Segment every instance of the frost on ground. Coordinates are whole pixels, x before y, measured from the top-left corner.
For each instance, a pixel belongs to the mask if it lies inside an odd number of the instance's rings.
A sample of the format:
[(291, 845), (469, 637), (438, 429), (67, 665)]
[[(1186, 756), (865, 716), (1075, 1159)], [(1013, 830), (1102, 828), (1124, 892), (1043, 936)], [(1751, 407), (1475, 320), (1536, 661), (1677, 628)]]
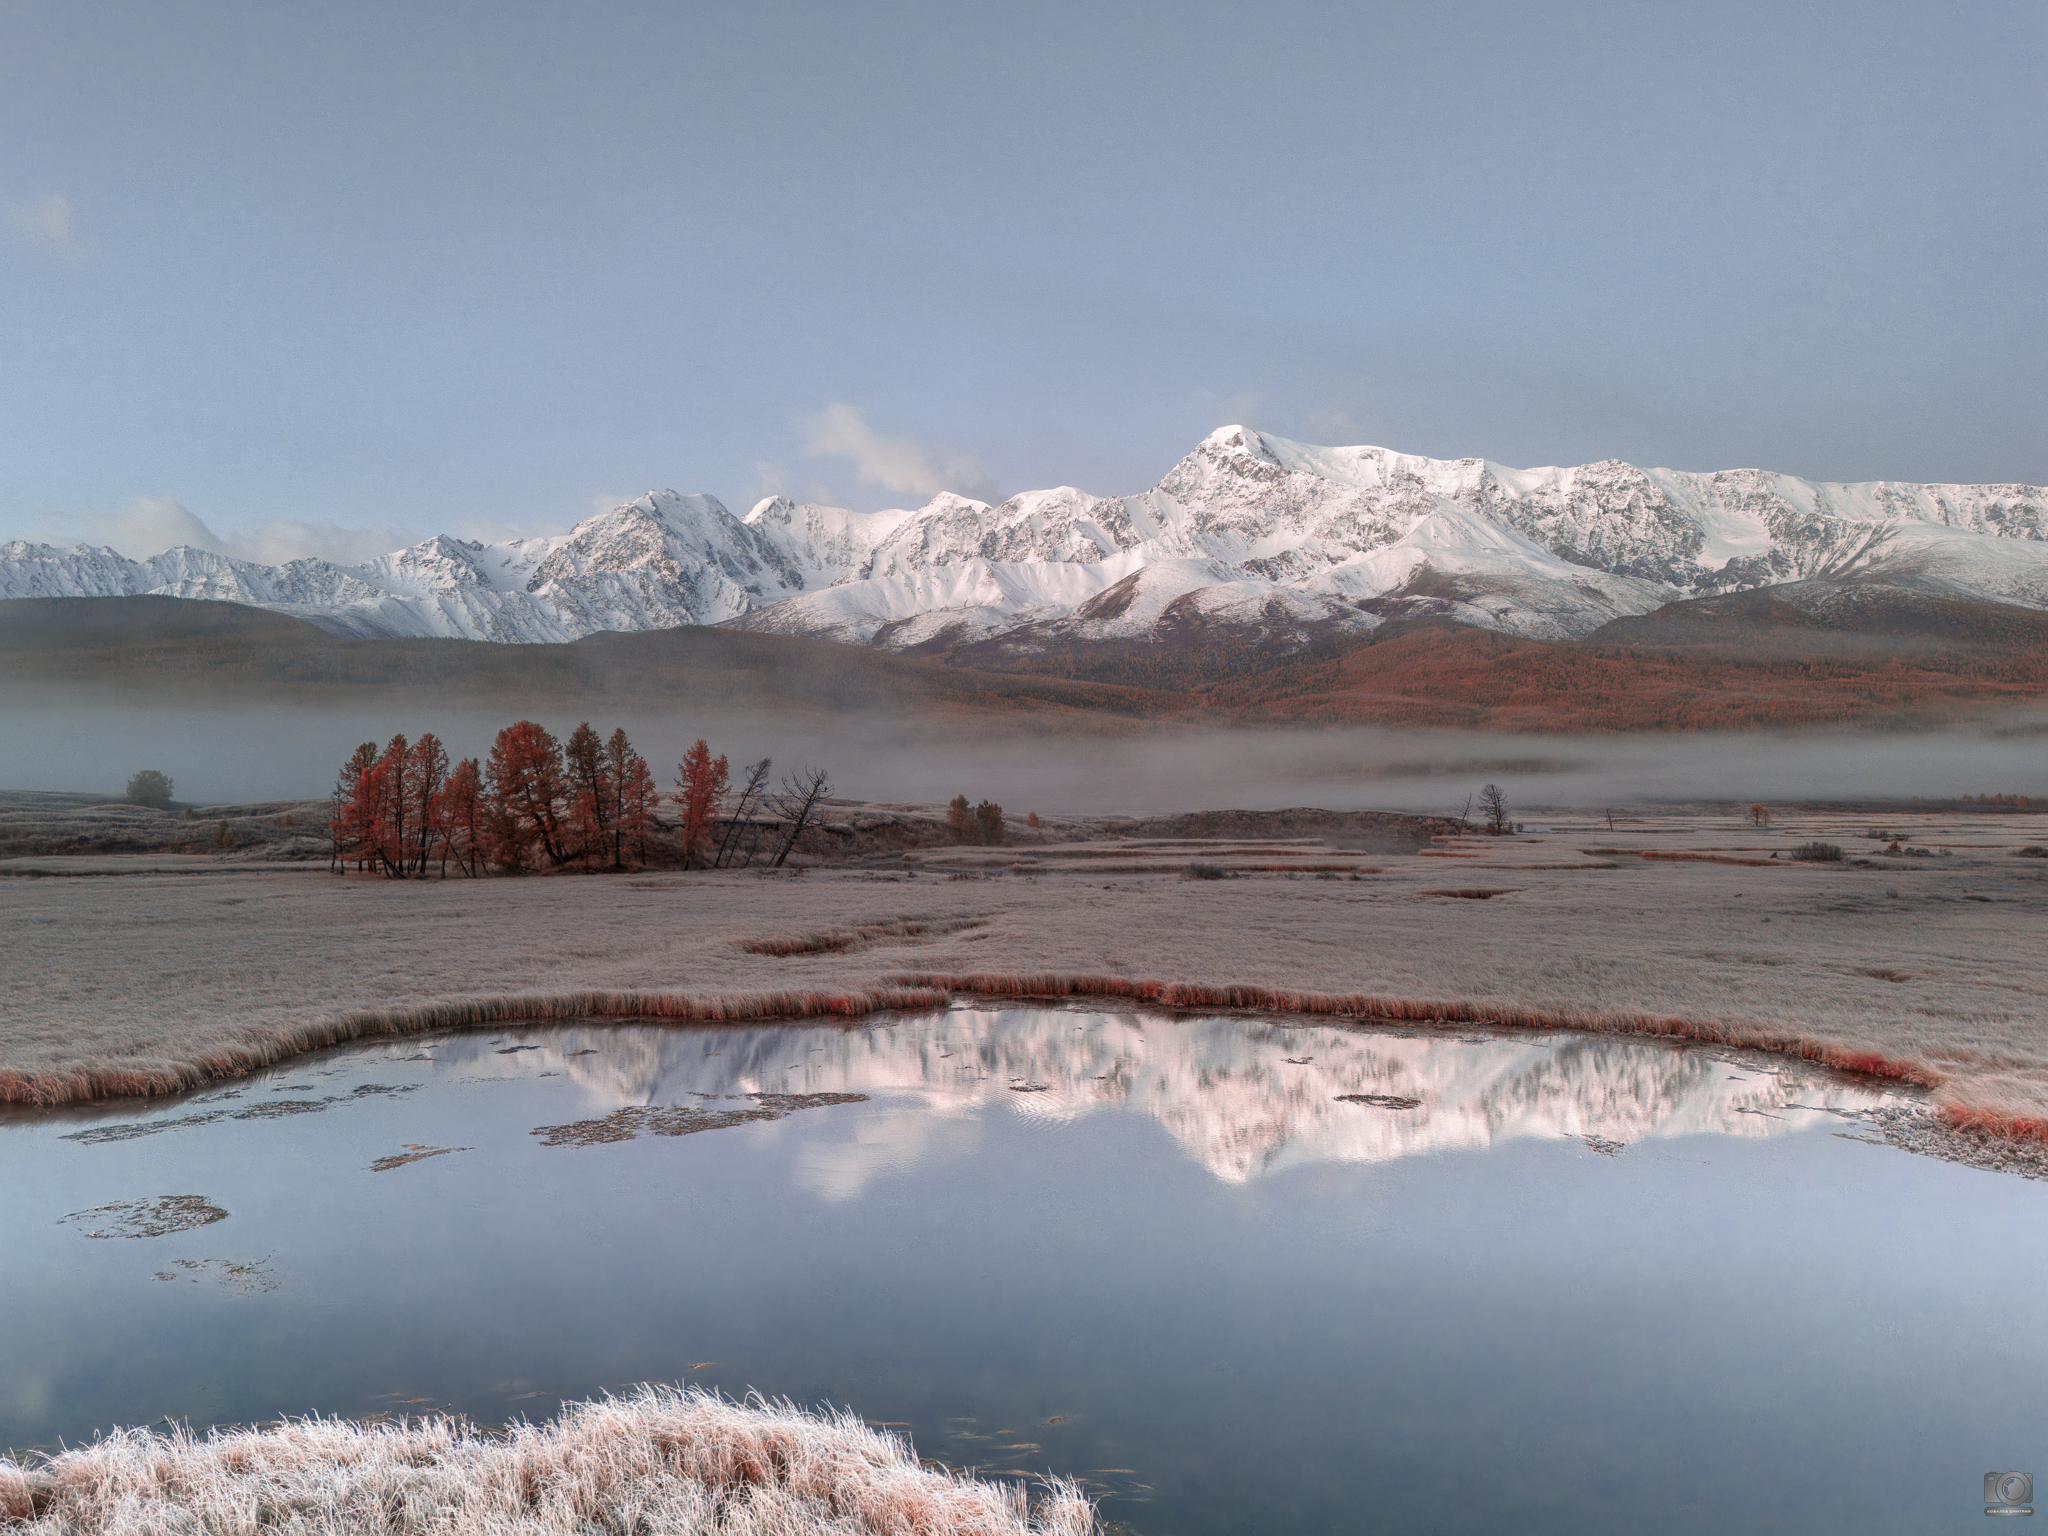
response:
[[(1762, 830), (1735, 816), (1674, 814), (1622, 826), (1562, 821), (1518, 839), (1446, 838), (1420, 853), (1351, 853), (1314, 841), (1119, 839), (1074, 847), (966, 848), (775, 877), (729, 872), (674, 873), (657, 882), (590, 877), (409, 883), (255, 868), (196, 881), (119, 858), (74, 861), (108, 878), (62, 878), (72, 861), (45, 861), (55, 878), (0, 880), (0, 960), (10, 981), (0, 1022), (0, 1099), (48, 1102), (177, 1089), (354, 1037), (518, 1020), (603, 1015), (742, 1020), (929, 1006), (955, 990), (1006, 996), (1102, 996), (1157, 1003), (1672, 1034), (1785, 1051), (1923, 1081), (1955, 1124), (2038, 1136), (2048, 1123), (2048, 880), (2020, 848), (2048, 843), (2048, 818), (2030, 815), (1920, 817), (1892, 854), (1895, 817), (1789, 814)], [(1801, 863), (1783, 855), (1817, 840), (1845, 848), (1842, 861)], [(1223, 879), (1184, 879), (1193, 860), (1219, 867)], [(1482, 902), (1442, 893), (1470, 888), (1502, 892)], [(818, 935), (862, 934), (846, 947), (811, 942)]]
[(381, 1426), (310, 1417), (265, 1430), (154, 1433), (131, 1428), (24, 1470), (0, 1460), (0, 1519), (25, 1536), (133, 1536), (171, 1530), (211, 1533), (287, 1530), (311, 1536), (433, 1531), (445, 1536), (606, 1532), (718, 1533), (722, 1536), (851, 1536), (915, 1531), (947, 1536), (1086, 1536), (1097, 1528), (1092, 1507), (1072, 1483), (1049, 1479), (1032, 1498), (1023, 1487), (975, 1480), (921, 1464), (906, 1440), (876, 1431), (849, 1414), (812, 1414), (776, 1402), (739, 1405), (702, 1392), (649, 1387), (629, 1396), (568, 1405), (556, 1420), (489, 1435), (448, 1417)]

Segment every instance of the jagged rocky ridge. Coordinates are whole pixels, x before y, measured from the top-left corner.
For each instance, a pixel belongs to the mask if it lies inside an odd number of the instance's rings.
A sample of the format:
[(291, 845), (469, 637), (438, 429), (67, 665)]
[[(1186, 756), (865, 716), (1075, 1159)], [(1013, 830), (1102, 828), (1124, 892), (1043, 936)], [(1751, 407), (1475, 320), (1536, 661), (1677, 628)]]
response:
[(1328, 631), (1368, 631), (1391, 618), (1433, 615), (1539, 638), (1572, 638), (1676, 600), (1792, 582), (1872, 583), (1940, 596), (2048, 609), (2048, 490), (2043, 487), (1816, 483), (1756, 469), (1692, 474), (1610, 462), (1520, 471), (1479, 459), (1431, 460), (1373, 447), (1320, 448), (1229, 426), (1210, 435), (1149, 492), (1102, 498), (1067, 487), (1024, 493), (995, 506), (944, 493), (920, 508), (864, 514), (772, 497), (736, 518), (713, 496), (656, 492), (580, 523), (566, 535), (490, 546), (441, 536), (358, 566), (303, 559), (271, 568), (184, 546), (140, 562), (103, 548), (0, 544), (0, 597), (113, 596), (147, 593), (248, 603), (303, 617), (338, 635), (439, 636), (528, 643), (568, 641), (595, 632), (721, 623), (907, 650), (1001, 637), (1012, 647), (1209, 633), (1280, 642)]

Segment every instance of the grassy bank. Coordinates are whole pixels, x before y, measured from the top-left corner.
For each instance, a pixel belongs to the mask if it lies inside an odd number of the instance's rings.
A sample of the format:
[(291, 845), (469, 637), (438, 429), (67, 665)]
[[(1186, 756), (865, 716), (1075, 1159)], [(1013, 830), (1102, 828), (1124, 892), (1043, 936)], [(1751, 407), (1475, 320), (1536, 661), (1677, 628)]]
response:
[(920, 1463), (906, 1440), (871, 1429), (852, 1414), (814, 1414), (776, 1403), (737, 1404), (693, 1390), (642, 1389), (631, 1396), (567, 1405), (555, 1420), (491, 1434), (445, 1416), (391, 1425), (311, 1418), (264, 1429), (162, 1434), (131, 1428), (24, 1469), (0, 1460), (0, 1520), (25, 1536), (136, 1536), (173, 1530), (224, 1536), (287, 1530), (307, 1536), (360, 1536), (431, 1531), (437, 1536), (580, 1535), (593, 1531), (736, 1536), (1089, 1536), (1096, 1528), (1092, 1507), (1072, 1484), (1049, 1480), (1030, 1498), (1023, 1487), (972, 1479)]

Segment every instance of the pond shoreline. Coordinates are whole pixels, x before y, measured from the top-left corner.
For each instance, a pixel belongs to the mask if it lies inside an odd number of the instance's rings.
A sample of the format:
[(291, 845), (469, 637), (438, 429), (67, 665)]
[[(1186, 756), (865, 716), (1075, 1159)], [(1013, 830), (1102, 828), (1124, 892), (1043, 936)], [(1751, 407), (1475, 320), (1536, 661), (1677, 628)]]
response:
[[(1249, 844), (1213, 855), (1224, 878), (1184, 878), (1190, 845), (1120, 840), (1114, 871), (1091, 843), (1053, 874), (1058, 848), (1035, 849), (1030, 867), (989, 870), (986, 848), (922, 855), (889, 868), (815, 868), (803, 873), (653, 872), (635, 878), (402, 882), (250, 867), (200, 880), (140, 869), (122, 879), (0, 880), (0, 944), (13, 986), (0, 1025), (0, 1102), (52, 1104), (179, 1091), (350, 1039), (575, 1016), (696, 1020), (859, 1018), (955, 995), (1115, 999), (1148, 1006), (1252, 1008), (1304, 1016), (1654, 1035), (1763, 1049), (1930, 1088), (1953, 1150), (2048, 1142), (2048, 957), (2037, 943), (2048, 900), (2038, 861), (2011, 857), (2013, 840), (2038, 837), (2033, 818), (2007, 818), (1989, 831), (1959, 821), (1921, 836), (1955, 843), (1952, 857), (1822, 864), (1754, 858), (1780, 841), (1871, 836), (1842, 816), (1762, 835), (1733, 818), (1675, 814), (1629, 833), (1656, 849), (1746, 860), (1615, 858), (1570, 865), (1560, 855), (1596, 849), (1605, 831), (1560, 826), (1539, 839), (1443, 839), (1423, 857), (1380, 854), (1346, 874)], [(1484, 868), (1487, 901), (1444, 878)]]

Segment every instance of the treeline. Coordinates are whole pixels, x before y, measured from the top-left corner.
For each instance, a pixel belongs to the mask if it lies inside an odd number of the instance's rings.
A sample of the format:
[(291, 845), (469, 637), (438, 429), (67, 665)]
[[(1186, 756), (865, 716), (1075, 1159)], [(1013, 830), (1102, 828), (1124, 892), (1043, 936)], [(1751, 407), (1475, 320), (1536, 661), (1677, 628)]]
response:
[(401, 733), (380, 750), (374, 741), (361, 744), (339, 771), (330, 814), (331, 865), (406, 879), (455, 870), (473, 878), (492, 870), (508, 874), (573, 865), (619, 870), (647, 863), (657, 836), (687, 867), (744, 867), (765, 851), (782, 866), (831, 790), (824, 769), (800, 769), (771, 792), (769, 758), (745, 767), (736, 803), (727, 810), (729, 764), (699, 739), (677, 767), (674, 824), (658, 819), (663, 794), (621, 727), (602, 740), (586, 720), (563, 744), (530, 720), (500, 730), (487, 760), (469, 758), (452, 765), (441, 741), (430, 732), (411, 742)]

